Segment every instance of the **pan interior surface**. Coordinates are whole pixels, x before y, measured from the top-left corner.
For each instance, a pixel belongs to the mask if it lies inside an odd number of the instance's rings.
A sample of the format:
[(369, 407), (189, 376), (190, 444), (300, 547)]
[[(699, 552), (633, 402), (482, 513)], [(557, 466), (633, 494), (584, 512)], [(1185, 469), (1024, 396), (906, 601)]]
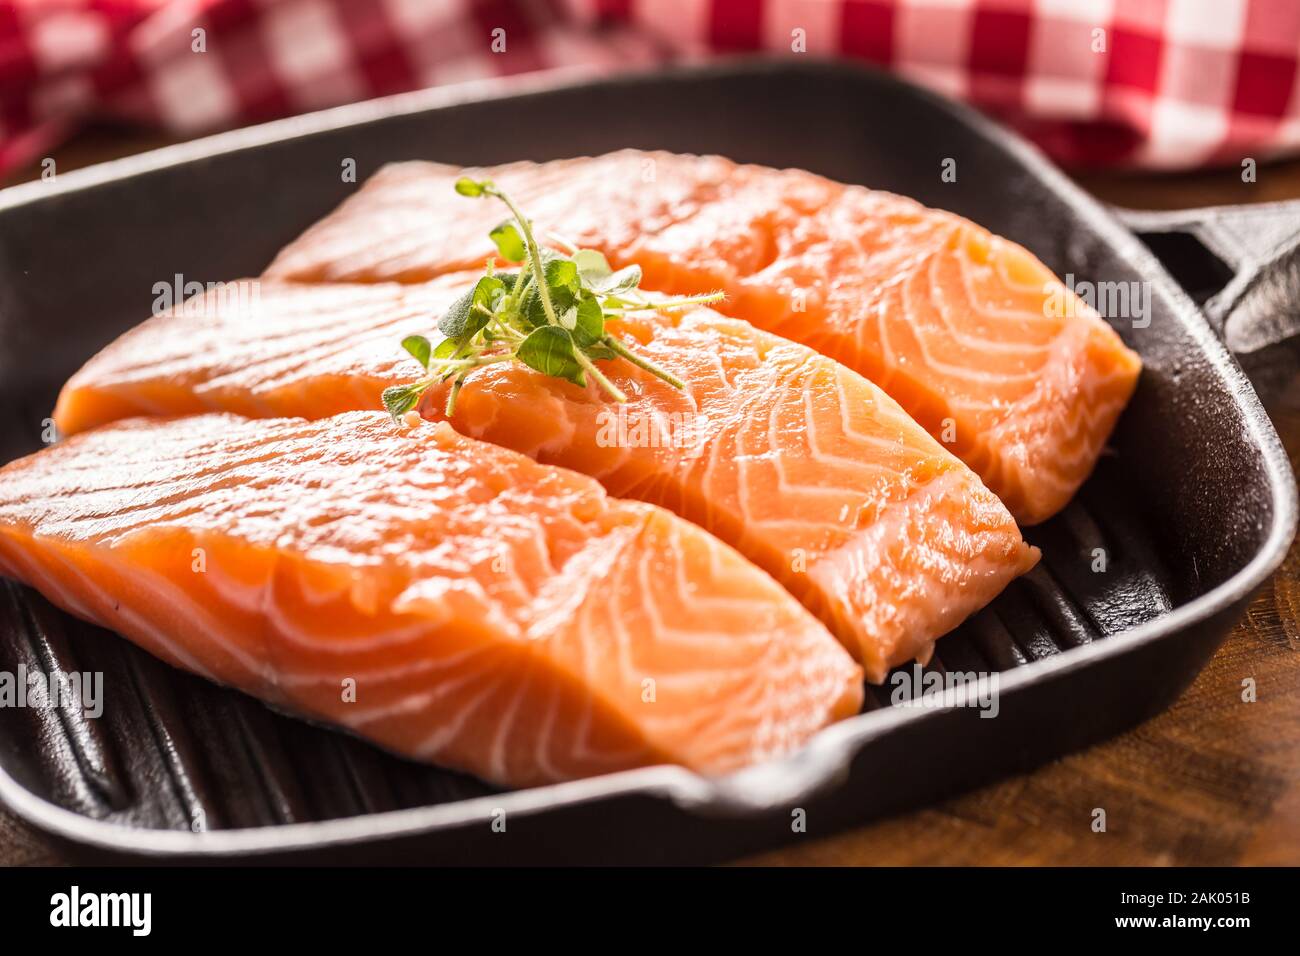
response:
[[(1261, 581), (1294, 522), (1294, 488), (1280, 467), (1275, 438), (1256, 401), (1189, 302), (1133, 240), (1032, 154), (966, 111), (873, 72), (840, 66), (757, 63), (568, 87), (446, 106), (348, 114), (281, 138), (237, 133), (214, 139), (211, 152), (80, 187), (72, 183), (0, 208), (0, 462), (37, 449), (58, 387), (93, 352), (148, 315), (157, 282), (224, 280), (258, 273), (282, 245), (356, 189), (338, 175), (342, 160), (355, 159), (360, 181), (387, 161), (416, 158), (479, 164), (591, 154), (628, 146), (726, 155), (738, 160), (799, 167), (952, 210), (1028, 247), (1059, 275), (1140, 285), (1149, 311), (1112, 320), (1145, 363), (1142, 381), (1093, 477), (1063, 513), (1025, 536), (1044, 551), (1043, 563), (940, 644), (930, 672), (1009, 673), (1062, 675), (1051, 660), (1087, 661), (1099, 645), (1128, 641), (1137, 628), (1154, 647), (1161, 621), (1228, 583), (1233, 588), (1197, 619), (1225, 612)], [(110, 634), (58, 612), (30, 589), (0, 581), (0, 671), (102, 672), (106, 707), (98, 720), (65, 710), (0, 708), (0, 793), (12, 806), (14, 788), (82, 819), (134, 829), (193, 834), (356, 818), (369, 814), (506, 797), (473, 778), (396, 759), (353, 738), (274, 713), (255, 700), (176, 671)], [(1199, 666), (1189, 640), (1180, 664), (1146, 676), (1150, 689), (1116, 701), (1130, 724), (1179, 691)], [(863, 743), (900, 733), (893, 681), (884, 684), (842, 737)], [(943, 785), (954, 790), (975, 780), (954, 765)], [(38, 821), (78, 841), (65, 815)], [(1051, 744), (1033, 760), (1079, 745), (1080, 737)], [(956, 182), (944, 179), (945, 160), (955, 160)], [(1164, 653), (1180, 654), (1176, 641), (1165, 640)], [(510, 138), (481, 133), (508, 128)]]

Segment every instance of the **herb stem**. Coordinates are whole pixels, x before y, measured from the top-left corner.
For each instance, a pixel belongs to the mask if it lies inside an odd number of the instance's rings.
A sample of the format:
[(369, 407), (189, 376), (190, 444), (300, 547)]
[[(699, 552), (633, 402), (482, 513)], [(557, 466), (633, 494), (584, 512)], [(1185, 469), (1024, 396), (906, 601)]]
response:
[(601, 340), (611, 349), (628, 361), (666, 382), (675, 388), (681, 390), (685, 388), (685, 383), (669, 372), (631, 351), (618, 339), (612, 335), (607, 335)]
[(529, 224), (523, 215), (506, 193), (494, 186), (488, 186), (484, 191), (500, 199), (509, 209), (519, 225), (525, 241), (530, 266), (536, 282), (539, 296), (549, 324), (558, 325), (558, 319), (556, 315), (542, 269), (539, 249)]
[(577, 349), (573, 353), (575, 358), (585, 371), (589, 373), (596, 381), (602, 387), (619, 403), (627, 403), (627, 395), (611, 382), (581, 350)]
[(605, 306), (605, 311), (611, 313), (627, 313), (668, 310), (695, 304), (707, 304), (725, 299), (725, 293), (720, 291), (701, 295), (674, 298), (658, 303), (645, 302), (641, 303), (633, 303), (628, 306)]
[(455, 379), (449, 391), (445, 407), (445, 418), (450, 419), (454, 414), (456, 402), (464, 382), (467, 372), (462, 372), (462, 374)]
[(498, 315), (494, 313), (492, 317), (491, 324), (501, 333), (502, 337), (507, 338), (516, 343), (522, 342), (525, 336), (509, 325)]
[(548, 232), (547, 237), (554, 243), (563, 247), (568, 255), (572, 255), (580, 249), (575, 243), (556, 233), (552, 232)]
[(516, 311), (519, 304), (521, 303), (528, 284), (532, 279), (532, 273), (521, 271), (510, 292), (497, 309), (498, 315), (513, 315)]
[(441, 371), (452, 371), (460, 369), (470, 369), (498, 362), (511, 360), (515, 357), (512, 351), (508, 353), (480, 354), (471, 358), (455, 359), (430, 359), (430, 366), (438, 366)]

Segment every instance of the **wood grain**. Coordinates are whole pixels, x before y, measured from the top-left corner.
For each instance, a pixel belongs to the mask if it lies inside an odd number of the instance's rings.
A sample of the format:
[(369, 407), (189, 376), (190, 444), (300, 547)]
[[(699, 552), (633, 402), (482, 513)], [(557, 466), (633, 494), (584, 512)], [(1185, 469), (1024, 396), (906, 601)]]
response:
[[(1126, 734), (1081, 753), (936, 806), (824, 838), (809, 835), (805, 842), (739, 862), (767, 865), (989, 864), (1300, 864), (1300, 570), (1300, 548), (1293, 548), (1281, 570), (1251, 605), (1246, 616), (1195, 683), (1169, 711)], [(1104, 200), (1138, 208), (1180, 208), (1300, 197), (1300, 161), (1259, 167), (1257, 183), (1243, 183), (1238, 169), (1173, 176), (1088, 174), (1079, 181)], [(162, 144), (159, 139), (102, 129), (86, 134), (54, 155), (59, 172)], [(65, 860), (43, 837), (0, 812), (0, 864), (56, 864)], [(1300, 386), (1298, 382), (1269, 408), (1295, 467), (1300, 460)], [(1257, 683), (1257, 701), (1242, 701), (1242, 681), (1249, 676)], [(1106, 809), (1107, 832), (1092, 832), (1093, 809)], [(32, 178), (40, 170), (27, 170), (16, 179)]]

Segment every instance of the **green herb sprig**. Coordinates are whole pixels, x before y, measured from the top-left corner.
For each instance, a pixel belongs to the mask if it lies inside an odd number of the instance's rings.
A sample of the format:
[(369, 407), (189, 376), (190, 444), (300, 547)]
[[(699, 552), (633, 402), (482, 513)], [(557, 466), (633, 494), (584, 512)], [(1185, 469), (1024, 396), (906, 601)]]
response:
[(381, 399), (395, 421), (415, 408), (430, 386), (451, 380), (444, 415), (451, 417), (465, 379), (477, 369), (499, 362), (518, 361), (544, 374), (558, 377), (585, 387), (589, 376), (616, 402), (627, 402), (627, 397), (594, 363), (621, 357), (680, 390), (685, 386), (677, 377), (637, 354), (604, 327), (607, 319), (629, 314), (715, 302), (724, 297), (722, 292), (649, 301), (637, 292), (643, 274), (636, 264), (614, 271), (600, 251), (578, 247), (554, 235), (550, 238), (568, 254), (538, 247), (531, 225), (511, 199), (491, 181), (463, 177), (454, 184), (457, 193), (470, 198), (496, 197), (512, 214), (488, 233), (503, 260), (521, 264), (517, 272), (496, 272), (492, 257), (474, 287), (454, 302), (436, 325), (442, 337), (436, 345), (424, 336), (412, 335), (402, 340), (402, 347), (430, 373), (418, 381), (385, 389)]

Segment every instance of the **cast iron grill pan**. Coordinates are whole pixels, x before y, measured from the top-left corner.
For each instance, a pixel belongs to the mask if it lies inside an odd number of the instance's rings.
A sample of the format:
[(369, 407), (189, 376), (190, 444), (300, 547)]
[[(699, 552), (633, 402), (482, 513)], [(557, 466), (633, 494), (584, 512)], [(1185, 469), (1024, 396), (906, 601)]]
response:
[[(415, 158), (479, 164), (595, 153), (625, 146), (722, 153), (739, 160), (804, 168), (949, 208), (1027, 246), (1060, 275), (1152, 283), (1152, 320), (1146, 329), (1116, 325), (1146, 363), (1141, 384), (1094, 476), (1062, 514), (1026, 534), (1045, 554), (1041, 564), (939, 645), (929, 670), (1000, 672), (999, 715), (987, 720), (974, 708), (891, 707), (892, 684), (874, 689), (861, 716), (828, 729), (798, 755), (711, 782), (677, 768), (655, 768), (511, 794), (456, 773), (404, 761), (344, 734), (275, 713), (256, 700), (171, 668), (111, 634), (61, 613), (28, 588), (0, 579), (0, 671), (102, 671), (107, 702), (99, 720), (68, 710), (0, 708), (0, 799), (88, 858), (452, 862), (702, 861), (795, 839), (791, 814), (801, 809), (807, 836), (950, 794), (1100, 740), (1161, 710), (1191, 681), (1284, 553), (1295, 523), (1295, 491), (1286, 459), (1252, 391), (1194, 306), (1136, 239), (1024, 145), (969, 111), (869, 70), (841, 65), (746, 62), (655, 76), (529, 88), (505, 98), (473, 99), (472, 94), (420, 93), (236, 133), (0, 193), (0, 462), (34, 450), (60, 384), (93, 352), (147, 315), (155, 282), (255, 275), (281, 246), (357, 188), (340, 180), (341, 161), (354, 158), (361, 181), (386, 161)], [(939, 179), (945, 158), (957, 159), (957, 183)]]

